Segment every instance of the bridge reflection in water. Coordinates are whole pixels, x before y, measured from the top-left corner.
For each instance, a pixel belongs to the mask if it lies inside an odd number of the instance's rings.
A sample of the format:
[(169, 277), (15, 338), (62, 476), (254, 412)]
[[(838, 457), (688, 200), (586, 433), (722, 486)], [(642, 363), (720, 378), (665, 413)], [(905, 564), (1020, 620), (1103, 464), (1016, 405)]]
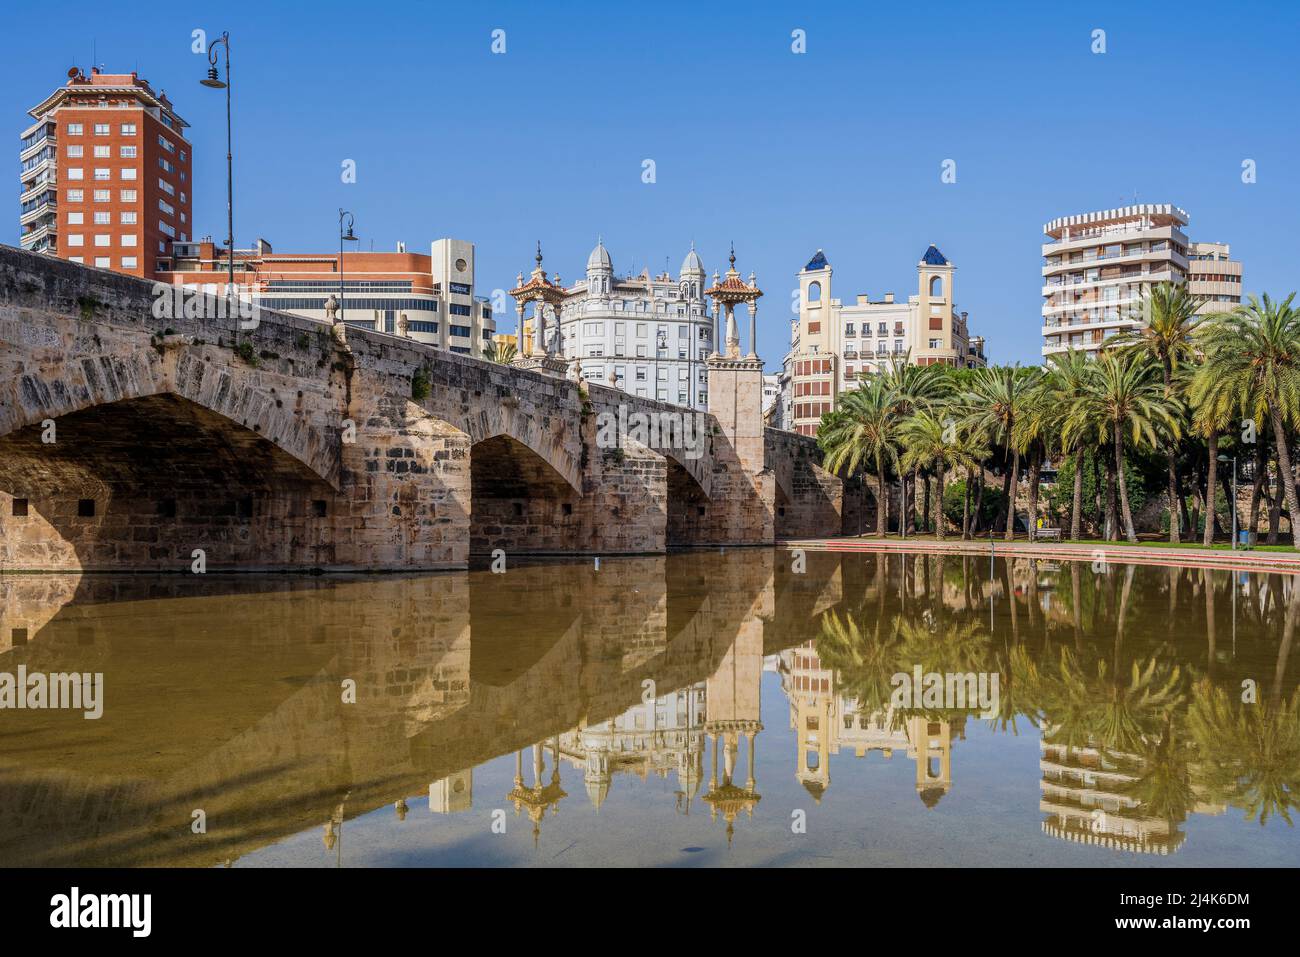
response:
[[(802, 574), (785, 551), (746, 549), (587, 562), (557, 562), (405, 578), (253, 578), (16, 576), (0, 578), (0, 672), (103, 672), (104, 717), (85, 721), (79, 712), (0, 711), (0, 865), (218, 865), (229, 863), (986, 863), (1071, 864), (1168, 862), (1222, 864), (1295, 863), (1300, 846), (1289, 817), (1300, 778), (1300, 725), (1294, 643), (1300, 593), (1290, 577), (1112, 565), (1100, 573), (1084, 566), (958, 557), (809, 554)], [(922, 671), (999, 676), (997, 716), (981, 716), (978, 706), (904, 708), (891, 701), (893, 674)], [(194, 810), (204, 811), (206, 834), (191, 831)], [(1245, 681), (1258, 688), (1253, 704), (1241, 701)]]

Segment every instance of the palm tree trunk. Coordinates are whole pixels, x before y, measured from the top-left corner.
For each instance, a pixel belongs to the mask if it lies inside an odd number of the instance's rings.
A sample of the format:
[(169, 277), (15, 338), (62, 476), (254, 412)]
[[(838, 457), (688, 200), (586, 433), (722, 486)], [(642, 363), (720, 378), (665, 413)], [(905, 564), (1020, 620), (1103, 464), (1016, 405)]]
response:
[(1175, 452), (1172, 448), (1166, 451), (1167, 467), (1168, 502), (1169, 518), (1169, 541), (1173, 544), (1181, 543), (1181, 497), (1179, 493), (1179, 485)]
[[(1090, 454), (1094, 484), (1094, 494), (1093, 513), (1099, 525), (1099, 537), (1106, 539), (1108, 532), (1106, 523), (1109, 513), (1106, 509), (1110, 506), (1104, 500), (1104, 495), (1108, 495), (1110, 487), (1108, 483), (1103, 487), (1101, 468), (1097, 454)], [(1110, 462), (1109, 457), (1103, 455), (1107, 477), (1109, 474)]]
[(878, 510), (877, 521), (877, 534), (883, 538), (887, 536), (887, 506), (886, 485), (882, 457), (878, 455), (876, 459), (877, 471), (877, 506)]
[(1030, 543), (1036, 541), (1037, 517), (1041, 468), (1041, 456), (1035, 453), (1031, 460), (1029, 475), (1029, 498), (1028, 535)]
[(1012, 466), (1009, 476), (1009, 493), (1006, 504), (1007, 520), (1004, 536), (1005, 540), (1009, 542), (1014, 540), (1016, 511), (1015, 507), (1015, 496), (1018, 484), (1020, 459), (1018, 450), (1013, 451)]
[(1105, 458), (1105, 500), (1104, 525), (1102, 539), (1109, 541), (1118, 540), (1118, 527), (1119, 527), (1116, 492), (1115, 459), (1113, 455), (1103, 453)]
[(1272, 422), (1276, 446), (1276, 452), (1281, 480), (1286, 497), (1293, 548), (1297, 542), (1296, 522), (1300, 520), (1300, 502), (1298, 502), (1295, 481), (1291, 465), (1291, 458), (1282, 421), (1280, 410), (1274, 403), (1269, 403), (1269, 409)]
[(981, 531), (982, 521), (982, 504), (985, 486), (984, 466), (982, 462), (976, 474), (977, 485), (971, 522), (971, 531), (973, 536)]
[(931, 519), (931, 481), (930, 476), (926, 475), (923, 479), (924, 485), (924, 505), (923, 509), (924, 519), (924, 530), (928, 533)]
[(1082, 472), (1083, 468), (1083, 460), (1081, 452), (1076, 452), (1075, 457), (1074, 482), (1072, 505), (1070, 537), (1075, 540), (1081, 538), (1081, 529), (1083, 490)]
[(967, 468), (963, 499), (962, 540), (969, 540), (971, 536), (970, 517), (971, 491), (971, 486), (974, 480), (972, 469)]
[(1211, 431), (1208, 437), (1208, 463), (1206, 483), (1205, 524), (1203, 543), (1207, 547), (1212, 544), (1214, 539), (1217, 495), (1217, 473), (1218, 431)]
[(1113, 436), (1115, 444), (1116, 470), (1119, 493), (1126, 538), (1131, 543), (1137, 543), (1137, 538), (1133, 523), (1125, 478), (1123, 442), (1123, 435), (1120, 424), (1117, 420), (1113, 425)]
[(1257, 437), (1254, 453), (1254, 472), (1251, 501), (1248, 514), (1248, 543), (1253, 546), (1257, 543), (1257, 536), (1259, 505), (1263, 494), (1264, 484), (1268, 479), (1265, 445), (1262, 437)]
[[(944, 482), (944, 468), (941, 464), (936, 471), (935, 481), (936, 485), (936, 494), (934, 502), (934, 523), (936, 537), (940, 540), (945, 539), (945, 521), (942, 509)], [(929, 482), (928, 477), (926, 482), (927, 498), (929, 498)]]

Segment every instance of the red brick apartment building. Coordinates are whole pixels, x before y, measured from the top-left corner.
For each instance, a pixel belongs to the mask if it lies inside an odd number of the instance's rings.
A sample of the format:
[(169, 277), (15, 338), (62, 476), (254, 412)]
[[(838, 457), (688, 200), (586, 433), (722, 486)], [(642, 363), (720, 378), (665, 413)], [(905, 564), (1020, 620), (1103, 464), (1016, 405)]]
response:
[(28, 112), (35, 121), (21, 136), (21, 245), (25, 249), (53, 254), (68, 260), (153, 279), (176, 241), (187, 241), (192, 233), (192, 149), (183, 132), (188, 124), (175, 113), (169, 99), (136, 74), (104, 74), (97, 68), (88, 76), (74, 66), (65, 84)]

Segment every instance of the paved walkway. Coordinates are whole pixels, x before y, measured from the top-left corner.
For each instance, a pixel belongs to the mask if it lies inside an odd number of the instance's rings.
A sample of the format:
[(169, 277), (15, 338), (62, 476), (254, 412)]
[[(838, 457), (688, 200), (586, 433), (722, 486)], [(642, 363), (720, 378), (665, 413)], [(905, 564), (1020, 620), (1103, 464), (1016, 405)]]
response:
[[(1215, 550), (1118, 544), (1034, 543), (1019, 541), (1008, 543), (999, 539), (993, 543), (994, 554), (1062, 561), (1094, 561), (1099, 559), (1112, 563), (1144, 564), (1300, 574), (1300, 552), (1279, 552)], [(902, 552), (988, 556), (991, 542), (986, 538), (968, 541), (950, 538), (940, 542), (932, 538), (907, 538), (845, 537), (826, 539), (788, 540), (777, 543), (782, 547), (835, 552)]]

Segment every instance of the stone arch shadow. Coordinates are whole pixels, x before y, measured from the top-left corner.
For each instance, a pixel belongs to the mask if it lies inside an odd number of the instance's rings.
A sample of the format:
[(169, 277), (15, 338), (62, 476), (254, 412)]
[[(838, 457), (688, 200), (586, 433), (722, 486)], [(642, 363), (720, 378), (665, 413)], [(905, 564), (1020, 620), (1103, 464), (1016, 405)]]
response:
[(42, 418), (53, 418), (55, 442), (43, 442), (40, 420), (0, 435), (0, 569), (133, 571), (138, 570), (190, 571), (195, 549), (202, 549), (209, 567), (261, 568), (329, 563), (331, 540), (328, 515), (340, 507), (336, 489), (320, 474), (256, 429), (174, 392), (160, 391), (101, 403), (88, 403), (54, 417), (49, 406), (39, 409)]

